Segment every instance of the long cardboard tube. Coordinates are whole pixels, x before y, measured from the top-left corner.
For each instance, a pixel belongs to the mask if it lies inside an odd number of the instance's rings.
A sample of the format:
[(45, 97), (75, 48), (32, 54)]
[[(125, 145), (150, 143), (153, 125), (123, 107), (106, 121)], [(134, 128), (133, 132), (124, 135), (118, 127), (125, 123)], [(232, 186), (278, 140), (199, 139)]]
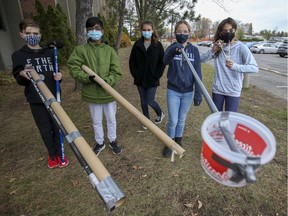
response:
[(92, 70), (88, 67), (86, 65), (82, 65), (82, 69), (88, 74), (96, 77), (93, 79), (113, 97), (125, 108), (132, 114), (145, 126), (164, 143), (170, 149), (175, 151), (177, 155), (181, 158), (184, 156), (185, 150), (180, 146), (172, 139), (158, 127), (147, 118), (137, 109), (123, 97), (115, 90), (100, 77)]
[[(75, 138), (74, 142), (77, 148), (86, 161), (89, 166), (97, 178), (100, 182), (106, 181), (106, 179), (110, 179), (112, 177), (111, 176), (105, 167), (99, 159), (95, 154), (89, 145), (86, 141), (82, 136), (78, 136), (80, 137)], [(52, 101), (50, 105), (50, 106), (55, 113), (68, 134), (70, 134), (73, 132), (77, 132), (78, 130), (74, 124), (61, 106), (56, 100), (55, 98), (48, 88), (44, 83), (45, 82), (38, 82), (37, 85), (39, 89), (47, 101), (51, 100)], [(31, 69), (30, 73), (34, 81), (35, 80), (40, 80), (40, 77), (36, 71), (32, 70)], [(124, 201), (126, 197), (122, 197), (124, 198), (119, 199), (116, 204), (116, 207), (120, 206)]]

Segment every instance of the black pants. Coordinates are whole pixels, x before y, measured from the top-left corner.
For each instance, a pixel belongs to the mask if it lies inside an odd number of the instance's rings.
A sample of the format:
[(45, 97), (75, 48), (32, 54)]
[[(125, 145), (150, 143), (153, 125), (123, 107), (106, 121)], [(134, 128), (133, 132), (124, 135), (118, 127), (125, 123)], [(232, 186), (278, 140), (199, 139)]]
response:
[(61, 156), (61, 150), (59, 136), (59, 130), (57, 125), (54, 121), (52, 117), (47, 110), (44, 105), (45, 104), (30, 104), (31, 111), (42, 138), (47, 149), (50, 157), (55, 157), (53, 156), (57, 155)]

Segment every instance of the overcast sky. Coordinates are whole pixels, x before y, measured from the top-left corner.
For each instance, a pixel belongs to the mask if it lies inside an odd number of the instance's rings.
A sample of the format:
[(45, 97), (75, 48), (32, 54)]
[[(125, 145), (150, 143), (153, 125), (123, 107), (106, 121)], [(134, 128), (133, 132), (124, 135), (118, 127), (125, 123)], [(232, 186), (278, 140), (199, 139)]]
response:
[(243, 23), (252, 23), (254, 33), (259, 32), (265, 29), (273, 31), (274, 30), (288, 32), (288, 22), (287, 24), (288, 16), (288, 0), (222, 0), (227, 3), (225, 4), (228, 10), (227, 13), (215, 3), (211, 0), (199, 0), (195, 7), (196, 15), (201, 14), (200, 16), (211, 19), (213, 23), (218, 20), (222, 20), (228, 17), (232, 17), (233, 19), (241, 21)]

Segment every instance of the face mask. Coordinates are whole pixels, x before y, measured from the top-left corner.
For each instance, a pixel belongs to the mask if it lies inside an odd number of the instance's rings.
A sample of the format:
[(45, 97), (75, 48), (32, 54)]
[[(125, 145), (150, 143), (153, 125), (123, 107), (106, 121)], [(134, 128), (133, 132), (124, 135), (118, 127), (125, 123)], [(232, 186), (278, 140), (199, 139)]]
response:
[(150, 31), (151, 32), (147, 31), (142, 31), (142, 34), (145, 39), (150, 39), (152, 36), (152, 32)]
[(231, 42), (234, 37), (235, 37), (235, 33), (232, 33), (228, 32), (223, 34), (221, 32), (220, 37), (220, 39), (224, 41), (224, 43), (228, 43)]
[(101, 39), (102, 35), (103, 35), (101, 31), (91, 30), (93, 31), (89, 31), (87, 34), (88, 38), (90, 38), (95, 41), (97, 41)]
[(24, 38), (25, 42), (29, 45), (31, 46), (35, 46), (39, 44), (40, 42), (41, 36), (39, 35), (35, 35), (31, 34), (33, 35), (25, 35)]
[(176, 38), (177, 42), (181, 44), (185, 43), (188, 39), (188, 35), (186, 34), (176, 34)]

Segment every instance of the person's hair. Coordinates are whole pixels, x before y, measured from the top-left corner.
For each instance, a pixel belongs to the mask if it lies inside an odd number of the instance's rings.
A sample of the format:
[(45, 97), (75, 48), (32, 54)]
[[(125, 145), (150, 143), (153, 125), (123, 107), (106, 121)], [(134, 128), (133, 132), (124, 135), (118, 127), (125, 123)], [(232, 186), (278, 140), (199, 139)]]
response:
[[(152, 36), (152, 40), (153, 42), (157, 42), (158, 41), (158, 37), (159, 37), (156, 29), (152, 21), (146, 20), (142, 22), (140, 26), (140, 29), (142, 33), (142, 29), (144, 25), (149, 25), (151, 26), (153, 31)], [(141, 32), (141, 34), (142, 36), (140, 37), (144, 38), (142, 34)]]
[(40, 27), (38, 23), (35, 21), (31, 19), (24, 19), (19, 23), (19, 28), (21, 33), (22, 32), (28, 27), (34, 27), (39, 29), (40, 32)]
[(92, 27), (96, 25), (97, 23), (103, 30), (103, 22), (97, 17), (91, 17), (87, 19), (86, 24), (86, 28)]
[(190, 24), (186, 21), (185, 20), (181, 20), (177, 22), (175, 26), (174, 33), (176, 34), (177, 29), (180, 24), (185, 24), (188, 28), (189, 33), (191, 33), (191, 28)]
[[(235, 31), (237, 30), (237, 24), (235, 20), (233, 18), (229, 17), (225, 19), (221, 21), (221, 22), (218, 26), (216, 32), (214, 36), (214, 42), (217, 42), (220, 38), (222, 29), (225, 24), (230, 24)], [(220, 56), (218, 55), (220, 54), (222, 50), (218, 50), (215, 54), (216, 56)]]

